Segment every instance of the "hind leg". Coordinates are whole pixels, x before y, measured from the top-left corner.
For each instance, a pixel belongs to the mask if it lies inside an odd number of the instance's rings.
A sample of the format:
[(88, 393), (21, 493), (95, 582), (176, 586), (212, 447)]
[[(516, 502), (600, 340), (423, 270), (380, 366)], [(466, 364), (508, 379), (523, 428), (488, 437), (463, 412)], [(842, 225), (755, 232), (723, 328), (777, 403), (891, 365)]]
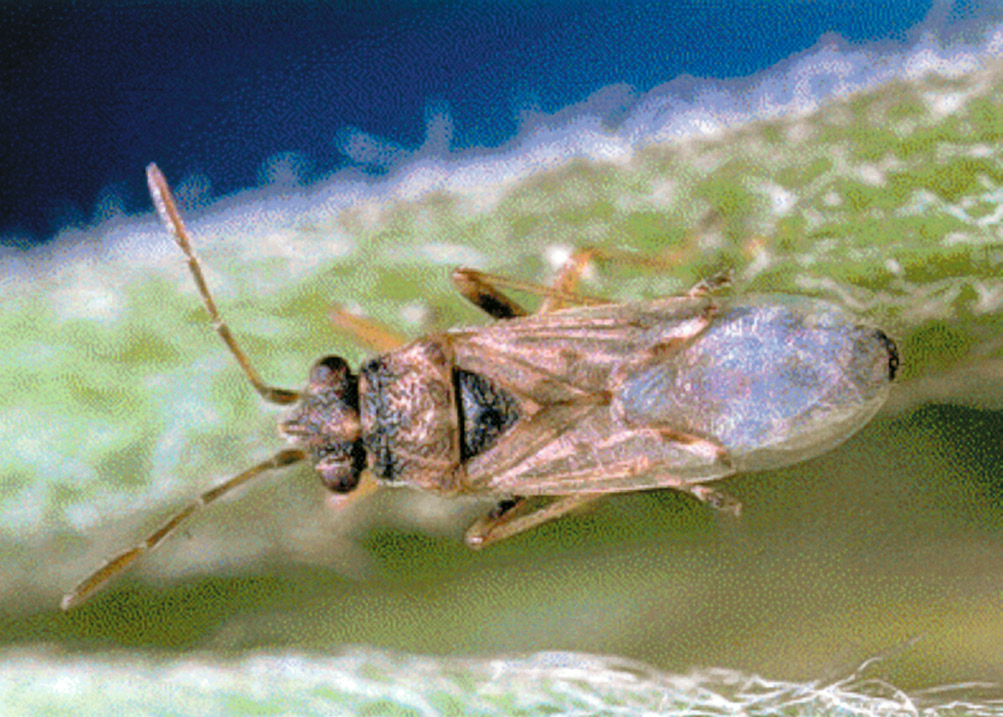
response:
[[(528, 311), (501, 290), (509, 289), (541, 296), (543, 300), (536, 313), (546, 313), (573, 306), (598, 305), (609, 303), (608, 299), (587, 295), (576, 290), (581, 278), (593, 262), (638, 266), (650, 271), (671, 268), (673, 261), (665, 258), (651, 257), (623, 251), (586, 247), (576, 251), (566, 260), (551, 286), (518, 281), (468, 268), (455, 269), (452, 276), (455, 287), (462, 295), (495, 319), (505, 319), (529, 315)], [(730, 276), (727, 272), (717, 274), (698, 283), (687, 292), (688, 297), (710, 296), (730, 283)]]
[(574, 494), (550, 500), (539, 506), (540, 499), (519, 498), (500, 502), (493, 511), (470, 526), (465, 534), (465, 541), (470, 548), (479, 549), (526, 531), (581, 507), (601, 497), (599, 494)]

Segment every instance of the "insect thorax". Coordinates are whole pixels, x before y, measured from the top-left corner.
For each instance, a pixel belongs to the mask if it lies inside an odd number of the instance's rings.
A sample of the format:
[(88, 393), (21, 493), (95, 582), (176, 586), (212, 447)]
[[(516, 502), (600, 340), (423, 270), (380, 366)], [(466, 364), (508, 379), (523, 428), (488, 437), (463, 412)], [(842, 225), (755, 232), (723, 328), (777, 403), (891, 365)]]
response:
[(482, 376), (455, 367), (448, 340), (433, 336), (413, 342), (399, 350), (378, 357), (361, 367), (359, 379), (359, 406), (362, 441), (369, 456), (369, 466), (382, 481), (405, 483), (447, 494), (463, 490), (463, 463), (469, 458), (490, 448), (519, 417), (518, 403), (514, 398)]

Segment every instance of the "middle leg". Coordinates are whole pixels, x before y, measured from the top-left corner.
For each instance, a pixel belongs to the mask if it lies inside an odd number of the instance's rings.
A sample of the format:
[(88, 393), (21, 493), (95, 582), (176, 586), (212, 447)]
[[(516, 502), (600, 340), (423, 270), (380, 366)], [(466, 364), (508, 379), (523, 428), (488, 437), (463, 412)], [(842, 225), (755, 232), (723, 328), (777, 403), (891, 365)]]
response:
[(523, 282), (469, 268), (459, 268), (453, 271), (452, 277), (456, 290), (469, 301), (496, 319), (507, 319), (525, 316), (531, 313), (501, 290), (510, 289), (544, 297), (544, 302), (536, 313), (545, 313), (554, 309), (547, 307), (547, 299), (563, 305), (599, 305), (609, 303), (606, 299), (527, 282)]
[(465, 534), (465, 541), (470, 548), (479, 549), (526, 531), (581, 507), (599, 498), (600, 494), (579, 493), (559, 497), (539, 505), (540, 498), (519, 498), (501, 501), (493, 511), (470, 526)]

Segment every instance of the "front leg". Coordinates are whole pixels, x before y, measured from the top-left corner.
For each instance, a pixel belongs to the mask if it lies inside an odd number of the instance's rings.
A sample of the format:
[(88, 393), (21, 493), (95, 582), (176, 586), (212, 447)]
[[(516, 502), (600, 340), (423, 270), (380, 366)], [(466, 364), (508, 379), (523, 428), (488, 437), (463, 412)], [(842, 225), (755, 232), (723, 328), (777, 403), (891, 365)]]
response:
[(331, 309), (329, 317), (332, 324), (335, 329), (348, 335), (357, 343), (377, 353), (387, 353), (398, 349), (407, 343), (406, 338), (387, 326), (372, 319), (356, 315), (339, 306), (335, 305)]

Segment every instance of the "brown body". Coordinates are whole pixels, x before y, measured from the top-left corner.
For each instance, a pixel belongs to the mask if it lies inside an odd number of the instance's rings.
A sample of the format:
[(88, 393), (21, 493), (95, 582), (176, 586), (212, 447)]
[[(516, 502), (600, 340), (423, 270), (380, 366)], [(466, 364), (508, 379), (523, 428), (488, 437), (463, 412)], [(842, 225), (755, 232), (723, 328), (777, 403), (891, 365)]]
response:
[[(358, 495), (367, 474), (383, 484), (409, 486), (449, 496), (465, 494), (495, 498), (498, 507), (467, 530), (466, 543), (476, 548), (529, 529), (610, 492), (670, 487), (737, 514), (738, 502), (702, 484), (740, 470), (779, 466), (816, 455), (846, 439), (874, 414), (884, 398), (899, 361), (893, 342), (880, 331), (860, 323), (836, 306), (802, 297), (767, 297), (719, 307), (713, 293), (727, 281), (721, 276), (682, 295), (633, 304), (616, 304), (572, 292), (583, 269), (591, 259), (624, 259), (586, 249), (572, 256), (553, 287), (527, 286), (465, 268), (452, 275), (460, 293), (497, 320), (489, 326), (431, 334), (409, 344), (386, 329), (339, 311), (334, 322), (379, 352), (355, 374), (343, 359), (331, 355), (315, 363), (302, 392), (269, 387), (262, 382), (218, 313), (165, 179), (153, 164), (147, 176), (153, 200), (166, 226), (181, 247), (214, 326), (257, 391), (269, 402), (294, 405), (278, 427), (291, 446), (201, 495), (136, 546), (106, 562), (63, 598), (64, 609), (78, 602), (146, 552), (155, 548), (194, 512), (261, 473), (307, 460), (331, 492)], [(544, 297), (536, 314), (529, 316), (502, 288), (526, 290)]]
[[(617, 461), (612, 445), (645, 439), (667, 444), (678, 439), (669, 432), (629, 426), (617, 417), (616, 389), (626, 376), (676, 340), (683, 341), (702, 326), (714, 307), (708, 296), (669, 298), (643, 304), (595, 306), (503, 320), (487, 326), (428, 336), (374, 359), (359, 370), (360, 436), (369, 456), (368, 466), (381, 481), (413, 486), (447, 495), (469, 493), (500, 496), (557, 495), (631, 489), (622, 481), (619, 488), (610, 487), (617, 479), (638, 473), (638, 465), (658, 454), (654, 448)], [(590, 446), (593, 458), (574, 470), (592, 472), (592, 485), (569, 474), (566, 457), (568, 446)], [(603, 461), (603, 475), (596, 473), (595, 462)], [(651, 338), (655, 328), (663, 328), (656, 341)]]

